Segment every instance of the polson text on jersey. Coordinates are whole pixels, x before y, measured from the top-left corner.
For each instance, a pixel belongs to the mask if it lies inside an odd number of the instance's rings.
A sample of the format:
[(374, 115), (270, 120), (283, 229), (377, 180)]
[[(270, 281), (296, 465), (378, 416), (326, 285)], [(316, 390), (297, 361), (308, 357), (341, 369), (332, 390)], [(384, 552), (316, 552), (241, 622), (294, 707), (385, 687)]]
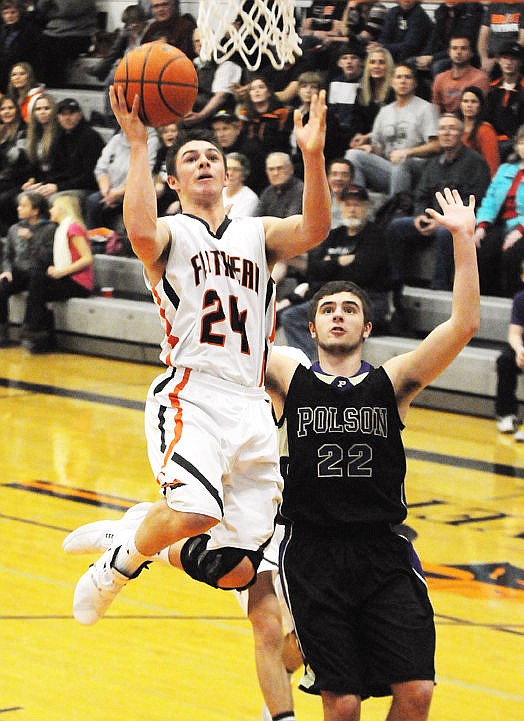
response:
[(320, 434), (334, 432), (359, 432), (383, 437), (387, 437), (388, 430), (387, 417), (387, 407), (364, 407), (360, 408), (348, 407), (342, 409), (324, 406), (310, 407), (306, 406), (297, 408), (298, 421), (297, 432), (297, 437), (304, 437), (311, 433)]

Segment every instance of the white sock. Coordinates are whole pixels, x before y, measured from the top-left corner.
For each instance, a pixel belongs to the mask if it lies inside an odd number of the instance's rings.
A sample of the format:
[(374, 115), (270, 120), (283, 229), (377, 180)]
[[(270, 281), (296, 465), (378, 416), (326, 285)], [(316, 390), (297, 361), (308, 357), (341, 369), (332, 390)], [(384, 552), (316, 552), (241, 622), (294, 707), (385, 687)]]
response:
[(155, 555), (155, 561), (159, 561), (162, 565), (166, 565), (171, 566), (171, 564), (169, 558), (169, 547), (165, 547), (167, 548), (162, 549), (159, 553)]
[(136, 547), (133, 534), (119, 549), (113, 564), (114, 568), (124, 575), (131, 578), (144, 563), (154, 560), (154, 557), (149, 556), (145, 556), (138, 551)]

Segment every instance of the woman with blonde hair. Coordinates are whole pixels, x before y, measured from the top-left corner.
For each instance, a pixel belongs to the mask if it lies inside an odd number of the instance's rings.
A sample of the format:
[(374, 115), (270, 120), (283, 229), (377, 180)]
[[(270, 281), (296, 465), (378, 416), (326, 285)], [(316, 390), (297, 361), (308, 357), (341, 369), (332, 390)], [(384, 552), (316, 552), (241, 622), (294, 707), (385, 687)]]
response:
[(54, 99), (46, 93), (42, 93), (36, 100), (32, 109), (30, 121), (26, 131), (24, 143), (26, 163), (16, 182), (10, 183), (9, 187), (0, 193), (0, 218), (2, 223), (9, 226), (17, 221), (17, 198), (19, 193), (23, 191), (35, 191), (48, 198), (57, 190), (56, 186), (52, 182), (52, 172), (59, 158), (55, 145), (59, 131), (59, 127), (56, 115), (56, 105)]
[(7, 90), (7, 94), (17, 103), (23, 119), (26, 124), (29, 120), (33, 106), (37, 98), (44, 92), (45, 86), (37, 82), (33, 68), (28, 62), (22, 61), (13, 65), (9, 72), (9, 80)]
[(22, 186), (22, 190), (36, 190), (47, 197), (57, 191), (55, 187), (46, 189), (47, 179), (55, 164), (54, 154), (56, 141), (58, 136), (60, 127), (57, 118), (56, 100), (49, 93), (42, 93), (33, 106), (27, 132), (26, 153), (31, 166), (32, 177)]
[(356, 97), (352, 121), (350, 147), (354, 148), (369, 143), (370, 136), (374, 120), (381, 107), (395, 100), (395, 96), (391, 83), (395, 65), (392, 55), (386, 48), (376, 47), (368, 52), (365, 62), (359, 90)]
[(24, 336), (21, 344), (32, 353), (46, 352), (53, 349), (54, 344), (52, 312), (48, 309), (46, 304), (51, 301), (59, 301), (74, 297), (86, 298), (91, 294), (94, 286), (93, 265), (93, 257), (82, 216), (78, 196), (70, 194), (56, 195), (50, 209), (50, 219), (57, 224), (54, 236), (53, 249), (53, 263), (42, 272), (35, 272), (30, 279), (25, 320)]

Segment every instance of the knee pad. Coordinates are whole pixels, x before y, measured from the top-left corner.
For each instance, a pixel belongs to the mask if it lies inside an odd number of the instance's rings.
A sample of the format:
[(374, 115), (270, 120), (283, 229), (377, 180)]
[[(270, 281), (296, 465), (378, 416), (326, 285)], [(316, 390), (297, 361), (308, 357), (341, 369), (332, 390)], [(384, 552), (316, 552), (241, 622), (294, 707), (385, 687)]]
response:
[[(210, 550), (206, 549), (210, 536), (206, 534), (201, 534), (187, 540), (182, 548), (180, 557), (183, 569), (190, 577), (219, 589), (218, 583), (220, 579), (231, 571), (246, 557), (250, 559), (254, 569), (253, 577), (247, 585), (234, 589), (239, 591), (247, 589), (255, 582), (257, 570), (262, 558), (262, 549), (255, 551), (230, 547), (226, 547)], [(224, 591), (233, 589), (220, 589)]]

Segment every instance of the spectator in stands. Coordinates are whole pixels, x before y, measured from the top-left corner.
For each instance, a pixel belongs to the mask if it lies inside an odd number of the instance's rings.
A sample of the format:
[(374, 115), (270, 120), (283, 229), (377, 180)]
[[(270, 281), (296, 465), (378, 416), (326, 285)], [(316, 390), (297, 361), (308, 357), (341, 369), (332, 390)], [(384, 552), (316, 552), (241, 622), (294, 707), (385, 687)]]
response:
[(433, 81), (432, 92), (432, 102), (438, 107), (440, 112), (454, 112), (458, 110), (462, 92), (467, 86), (477, 86), (486, 96), (489, 89), (489, 77), (484, 71), (474, 67), (471, 63), (473, 51), (469, 37), (451, 36), (449, 44), (449, 55), (451, 62), (451, 68), (436, 75)]
[[(518, 290), (513, 297), (511, 315), (506, 344), (496, 361), (497, 375), (497, 386), (495, 402), (496, 424), (497, 430), (502, 433), (514, 433), (514, 440), (518, 442), (524, 442), (524, 428), (519, 426), (519, 406), (516, 393), (518, 377), (522, 372), (524, 365), (524, 290)], [(524, 284), (524, 263), (520, 263), (520, 282)]]
[(99, 60), (97, 64), (89, 72), (100, 81), (104, 83), (106, 116), (112, 122), (116, 123), (109, 103), (108, 90), (109, 86), (113, 84), (115, 70), (119, 62), (129, 51), (134, 49), (142, 43), (143, 36), (147, 27), (146, 13), (140, 4), (127, 6), (121, 16), (122, 27), (118, 28), (117, 34), (107, 54)]
[(52, 262), (52, 251), (55, 226), (49, 219), (49, 208), (47, 199), (38, 193), (24, 192), (18, 196), (18, 222), (10, 227), (5, 238), (0, 269), (0, 347), (5, 347), (9, 344), (8, 333), (8, 300), (10, 296), (28, 289), (31, 275), (35, 270), (44, 271)]
[(1, 0), (0, 5), (0, 10), (2, 21), (0, 28), (0, 93), (6, 93), (9, 80), (9, 69), (19, 62), (24, 61), (29, 63), (33, 67), (38, 69), (41, 65), (41, 30), (25, 13), (23, 3), (18, 0)]
[(158, 216), (171, 215), (177, 214), (180, 210), (180, 204), (177, 192), (168, 185), (167, 178), (166, 157), (168, 149), (172, 146), (180, 131), (178, 124), (174, 123), (156, 129), (160, 140), (160, 142), (152, 172), (155, 179), (155, 190), (157, 197), (157, 208)]
[(186, 14), (181, 16), (178, 0), (151, 0), (150, 4), (153, 20), (149, 25), (144, 35), (142, 42), (145, 43), (157, 40), (162, 40), (178, 48), (183, 52), (192, 60), (194, 56), (192, 36), (196, 24), (192, 16)]
[(479, 61), (477, 50), (478, 37), (483, 13), (482, 2), (457, 2), (457, 0), (445, 0), (436, 7), (433, 17), (434, 24), (428, 42), (424, 48), (421, 55), (417, 56), (416, 63), (417, 70), (422, 72), (429, 71), (432, 78), (452, 66), (448, 53), (449, 43), (452, 36), (469, 38), (473, 49), (473, 64), (478, 67)]
[(226, 213), (230, 218), (256, 215), (259, 203), (259, 198), (249, 187), (245, 185), (245, 179), (249, 176), (250, 166), (249, 160), (245, 155), (238, 153), (228, 153), (226, 156), (227, 167), (229, 178), (229, 185), (223, 189), (223, 200)]
[(509, 43), (524, 45), (524, 7), (522, 3), (510, 2), (493, 2), (485, 4), (483, 17), (478, 40), (478, 52), (483, 70), (489, 74), (498, 74), (497, 59), (502, 49)]
[[(244, 102), (237, 107), (237, 112), (243, 123), (243, 129), (246, 141), (249, 145), (249, 153), (245, 153), (258, 170), (269, 153), (276, 151), (289, 153), (290, 149), (289, 136), (290, 132), (288, 124), (289, 109), (283, 106), (263, 77), (259, 75), (255, 75), (250, 82), (248, 94)], [(257, 185), (250, 184), (251, 188), (259, 195), (267, 183), (258, 175), (250, 177), (251, 183), (256, 180)]]
[(339, 144), (349, 139), (349, 133), (352, 125), (355, 102), (360, 83), (365, 55), (365, 51), (359, 40), (353, 39), (340, 46), (337, 55), (337, 71), (331, 77), (328, 88), (328, 107), (336, 117), (341, 130), (339, 137)]
[(266, 172), (269, 184), (260, 196), (260, 200), (256, 216), (273, 216), (283, 218), (301, 213), (302, 203), (303, 181), (295, 176), (293, 164), (290, 155), (282, 152), (271, 152), (266, 159)]
[(463, 199), (467, 200), (472, 193), (478, 204), (485, 193), (490, 181), (489, 167), (483, 157), (462, 144), (463, 124), (455, 115), (446, 113), (440, 117), (438, 136), (442, 152), (439, 156), (430, 159), (425, 167), (415, 192), (415, 207), (413, 216), (394, 219), (390, 224), (387, 236), (392, 275), (393, 291), (393, 303), (395, 310), (393, 329), (397, 332), (402, 331), (406, 324), (406, 316), (402, 301), (402, 291), (407, 275), (409, 258), (417, 244), (435, 241), (437, 248), (432, 283), (433, 289), (450, 290), (452, 286), (453, 272), (453, 247), (451, 235), (448, 230), (439, 225), (425, 213), (426, 208), (437, 208), (435, 193), (442, 192), (446, 187), (456, 188)]
[[(7, 193), (9, 198), (14, 188), (19, 188), (28, 176), (29, 170), (29, 165), (25, 150), (25, 137), (26, 127), (21, 117), (19, 109), (13, 99), (5, 95), (0, 101), (0, 208), (3, 207), (2, 198), (3, 194)], [(4, 235), (8, 227), (0, 216), (0, 235)]]
[(369, 143), (349, 150), (345, 155), (353, 164), (355, 171), (355, 184), (392, 196), (400, 192), (411, 192), (416, 186), (428, 157), (439, 152), (438, 133), (438, 113), (435, 106), (415, 95), (416, 78), (414, 69), (410, 65), (398, 64), (394, 71), (392, 83), (395, 94), (395, 101), (381, 108), (375, 119)]
[(498, 58), (498, 65), (502, 75), (492, 82), (487, 98), (487, 116), (495, 129), (499, 143), (499, 152), (502, 163), (506, 160), (508, 155), (513, 151), (513, 139), (520, 125), (524, 123), (524, 81), (521, 68), (522, 58), (522, 48), (516, 43), (510, 43), (502, 46)]
[(253, 190), (258, 193), (267, 186), (267, 177), (265, 169), (265, 156), (260, 152), (260, 148), (256, 138), (251, 140), (247, 138), (243, 123), (236, 114), (223, 109), (215, 115), (211, 122), (211, 126), (217, 136), (219, 142), (226, 153), (237, 152), (249, 157), (251, 169), (245, 183)]
[[(122, 130), (112, 136), (102, 150), (95, 167), (94, 171), (99, 190), (88, 195), (86, 199), (86, 224), (88, 229), (100, 227), (106, 227), (119, 232), (123, 232), (122, 219), (122, 207), (126, 181), (129, 167), (130, 151), (129, 142)], [(148, 128), (148, 155), (151, 171), (153, 171), (157, 155), (159, 144), (158, 133), (152, 128)]]
[[(430, 18), (418, 0), (397, 0), (397, 7), (392, 7), (386, 15), (378, 43), (389, 51), (397, 64), (403, 61), (409, 61), (421, 53), (431, 33), (433, 24)], [(368, 49), (374, 47), (376, 43), (368, 43)]]
[[(261, 74), (273, 88), (275, 95), (283, 106), (295, 106), (298, 96), (298, 76), (304, 72), (317, 70), (316, 64), (309, 58), (295, 55), (293, 63), (286, 62), (283, 68), (276, 73), (273, 67), (269, 61), (258, 70), (256, 74)], [(242, 99), (237, 93), (248, 92), (248, 85), (234, 87), (235, 95), (239, 103)]]
[(57, 190), (51, 185), (56, 156), (54, 152), (59, 128), (56, 112), (55, 100), (48, 93), (42, 93), (36, 100), (33, 106), (25, 144), (25, 151), (29, 164), (25, 181), (21, 185), (13, 186), (0, 195), (0, 216), (5, 224), (11, 225), (17, 221), (17, 196), (21, 190), (34, 191), (48, 197)]
[(356, 38), (365, 46), (370, 42), (377, 41), (380, 36), (388, 9), (384, 3), (373, 0), (367, 2), (360, 0), (348, 0), (342, 18), (342, 23), (349, 38)]
[(521, 262), (524, 256), (524, 124), (517, 132), (514, 144), (514, 153), (509, 156), (507, 162), (501, 165), (489, 186), (481, 204), (476, 213), (477, 225), (475, 236), (478, 252), (479, 273), (481, 294), (511, 297), (520, 289), (520, 272)]
[(42, 34), (42, 53), (43, 61), (42, 78), (48, 87), (60, 88), (65, 86), (68, 67), (82, 54), (88, 52), (94, 41), (95, 34), (97, 30), (97, 8), (95, 0), (74, 0), (37, 0), (36, 5), (38, 14), (43, 27)]
[(328, 165), (327, 170), (327, 179), (331, 194), (331, 205), (332, 213), (331, 228), (339, 227), (342, 223), (342, 206), (341, 199), (343, 191), (352, 184), (353, 178), (353, 168), (351, 163), (346, 159), (342, 157), (333, 159)]
[(311, 338), (308, 330), (307, 315), (309, 300), (325, 282), (333, 280), (351, 280), (366, 290), (372, 299), (374, 308), (373, 326), (376, 333), (384, 333), (388, 328), (390, 273), (385, 239), (381, 231), (369, 218), (368, 192), (363, 188), (358, 186), (347, 186), (341, 194), (342, 212), (342, 225), (331, 230), (325, 241), (308, 253), (306, 283), (297, 289), (302, 293), (302, 301), (296, 291), (287, 298), (288, 307), (282, 309), (279, 315), (289, 345), (300, 348), (312, 361), (316, 359), (316, 347)]
[(346, 4), (346, 0), (313, 0), (307, 11), (299, 33), (302, 39), (302, 48), (306, 58), (312, 59), (315, 68), (321, 70), (328, 70), (333, 60), (333, 49), (339, 43), (347, 41), (347, 34), (346, 29), (342, 22), (342, 18)]
[(86, 121), (79, 103), (73, 98), (65, 98), (57, 104), (57, 116), (59, 127), (55, 143), (54, 152), (55, 161), (53, 169), (49, 176), (48, 182), (53, 185), (52, 192), (77, 190), (82, 198), (86, 192), (93, 190), (97, 187), (94, 172), (96, 163), (105, 143), (101, 136)]
[(48, 267), (31, 273), (25, 318), (25, 331), (21, 344), (32, 353), (46, 352), (53, 349), (54, 341), (52, 312), (47, 308), (47, 303), (51, 301), (64, 300), (75, 297), (85, 298), (91, 294), (94, 286), (93, 259), (77, 196), (63, 194), (55, 197), (50, 209), (51, 220), (57, 224), (53, 241), (53, 261)]
[(18, 62), (10, 69), (9, 76), (9, 81), (7, 90), (7, 94), (17, 102), (24, 122), (28, 123), (30, 118), (33, 107), (36, 100), (44, 91), (44, 86), (36, 82), (34, 72), (32, 66), (26, 62)]
[(224, 109), (234, 112), (235, 107), (235, 97), (232, 88), (240, 83), (242, 72), (241, 65), (231, 60), (226, 60), (218, 64), (213, 60), (203, 62), (199, 56), (201, 45), (201, 34), (199, 29), (195, 28), (193, 32), (193, 47), (195, 55), (193, 61), (198, 75), (198, 93), (192, 109), (182, 120), (184, 127), (207, 126), (212, 118), (219, 110)]
[(457, 115), (463, 121), (464, 127), (463, 141), (465, 145), (480, 153), (485, 159), (490, 169), (490, 174), (492, 178), (500, 164), (498, 141), (496, 133), (492, 125), (486, 119), (486, 103), (482, 92), (477, 86), (470, 86), (463, 89)]
[[(300, 103), (298, 107), (301, 113), (303, 125), (308, 122), (311, 99), (314, 94), (318, 94), (323, 86), (323, 77), (321, 73), (314, 71), (308, 71), (301, 74), (298, 79)], [(324, 156), (327, 162), (333, 159), (344, 145), (344, 136), (347, 131), (341, 127), (338, 117), (328, 103), (328, 110), (326, 116), (326, 136), (324, 148)], [(300, 178), (304, 178), (304, 170), (302, 154), (297, 144), (293, 128), (293, 117), (290, 112), (289, 121), (291, 154), (296, 176)]]
[(384, 48), (376, 47), (368, 52), (365, 62), (363, 74), (357, 94), (350, 133), (350, 147), (356, 148), (370, 143), (370, 139), (373, 123), (381, 107), (395, 101), (395, 94), (391, 84), (394, 71), (394, 64), (391, 54)]
[(36, 101), (28, 131), (27, 152), (31, 165), (32, 179), (23, 185), (23, 189), (35, 190), (48, 197), (58, 192), (68, 191), (77, 193), (82, 199), (87, 192), (97, 188), (94, 176), (94, 167), (105, 143), (98, 133), (87, 124), (77, 101), (73, 98), (66, 98), (60, 101), (56, 107), (50, 95), (45, 94)]
[[(266, 172), (269, 185), (260, 195), (260, 199), (255, 215), (260, 216), (273, 216), (283, 218), (293, 215), (299, 215), (302, 211), (303, 181), (294, 175), (294, 167), (290, 156), (282, 152), (272, 152), (266, 158)], [(280, 262), (276, 264), (272, 274), (273, 278), (277, 284), (277, 300), (288, 293), (299, 283), (303, 281), (308, 256), (304, 253), (285, 262)]]

